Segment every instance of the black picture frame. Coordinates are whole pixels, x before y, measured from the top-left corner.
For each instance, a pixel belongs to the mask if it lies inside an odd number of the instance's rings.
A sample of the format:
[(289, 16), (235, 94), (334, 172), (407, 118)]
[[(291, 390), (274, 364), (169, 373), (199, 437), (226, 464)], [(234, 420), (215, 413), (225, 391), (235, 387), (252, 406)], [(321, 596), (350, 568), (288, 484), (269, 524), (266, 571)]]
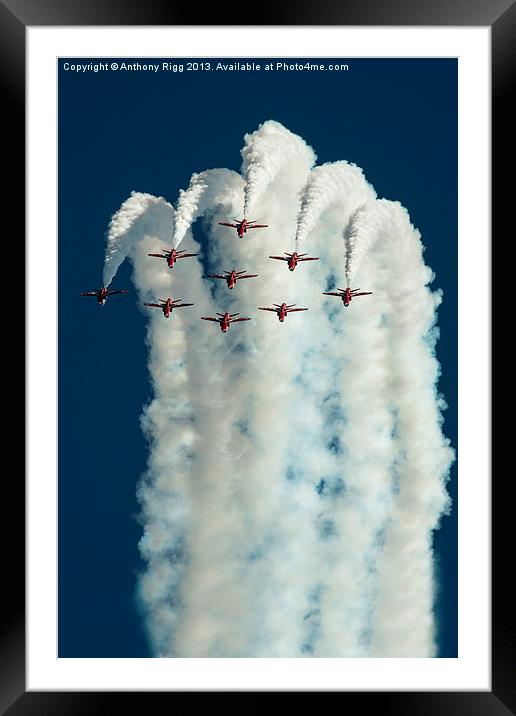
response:
[[(202, 9), (202, 23), (198, 23), (199, 9), (188, 3), (162, 0), (126, 0), (122, 2), (102, 0), (0, 0), (0, 82), (4, 120), (4, 165), (9, 167), (8, 201), (13, 222), (12, 231), (19, 234), (24, 211), (25, 177), (25, 30), (27, 26), (128, 25), (373, 25), (490, 26), (492, 34), (492, 146), (493, 155), (492, 236), (502, 233), (503, 207), (512, 207), (509, 195), (513, 183), (504, 180), (504, 168), (508, 168), (514, 116), (511, 80), (516, 72), (516, 6), (512, 0), (483, 0), (473, 3), (467, 0), (425, 2), (421, 0), (324, 0), (311, 4), (303, 0), (288, 0), (280, 4), (261, 2), (236, 24), (234, 11), (215, 3)], [(130, 698), (131, 709), (157, 713), (169, 708), (177, 693), (71, 692), (25, 692), (25, 577), (24, 482), (21, 475), (14, 473), (4, 483), (4, 498), (13, 519), (9, 534), (9, 546), (4, 551), (3, 573), (8, 576), (9, 588), (3, 590), (6, 604), (1, 614), (0, 665), (0, 712), (15, 716), (23, 714), (91, 714), (121, 708), (120, 699)], [(493, 487), (492, 548), (492, 691), (416, 692), (339, 692), (349, 708), (350, 699), (361, 698), (360, 705), (399, 715), (418, 714), (503, 716), (516, 711), (516, 636), (514, 632), (514, 604), (505, 576), (510, 568), (509, 550), (511, 522), (508, 511), (512, 502), (506, 494), (510, 480), (501, 478)], [(12, 152), (12, 161), (6, 160), (5, 149)]]

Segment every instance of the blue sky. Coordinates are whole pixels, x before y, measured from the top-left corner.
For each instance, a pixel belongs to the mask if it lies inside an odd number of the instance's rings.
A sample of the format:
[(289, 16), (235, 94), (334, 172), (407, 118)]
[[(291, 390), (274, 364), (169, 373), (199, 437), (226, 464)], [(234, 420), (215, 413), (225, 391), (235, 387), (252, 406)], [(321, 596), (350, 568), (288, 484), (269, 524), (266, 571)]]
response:
[[(192, 172), (218, 167), (240, 170), (243, 136), (267, 119), (275, 119), (314, 147), (319, 163), (344, 159), (358, 164), (380, 197), (397, 200), (406, 207), (426, 246), (425, 259), (437, 275), (432, 287), (444, 290), (444, 300), (438, 312), (441, 335), (436, 351), (443, 370), (438, 386), (450, 406), (445, 413), (444, 433), (457, 448), (457, 68), (456, 60), (348, 60), (349, 72), (263, 72), (98, 72), (74, 73), (63, 69), (64, 59), (59, 62), (59, 636), (60, 657), (137, 657), (150, 655), (134, 596), (137, 573), (143, 568), (136, 546), (141, 535), (135, 486), (146, 465), (146, 444), (139, 425), (140, 410), (151, 395), (146, 365), (145, 316), (136, 305), (135, 293), (114, 297), (100, 310), (93, 299), (79, 298), (79, 292), (101, 286), (106, 230), (110, 217), (133, 190), (153, 193), (175, 203), (180, 188), (186, 188)], [(456, 463), (449, 488), (454, 507), (435, 537), (439, 583), (438, 615), (440, 656), (457, 655), (457, 603)], [(112, 287), (131, 289), (130, 267), (122, 265)], [(200, 227), (193, 226), (195, 237), (200, 237)]]

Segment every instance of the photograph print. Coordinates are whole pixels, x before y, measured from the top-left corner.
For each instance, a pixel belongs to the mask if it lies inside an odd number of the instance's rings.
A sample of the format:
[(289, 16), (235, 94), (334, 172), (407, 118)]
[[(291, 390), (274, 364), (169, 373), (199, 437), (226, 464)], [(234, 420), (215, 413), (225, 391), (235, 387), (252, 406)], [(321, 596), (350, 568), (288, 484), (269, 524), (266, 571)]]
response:
[(58, 59), (58, 657), (344, 658), (457, 658), (457, 59), (258, 58), (63, 58)]

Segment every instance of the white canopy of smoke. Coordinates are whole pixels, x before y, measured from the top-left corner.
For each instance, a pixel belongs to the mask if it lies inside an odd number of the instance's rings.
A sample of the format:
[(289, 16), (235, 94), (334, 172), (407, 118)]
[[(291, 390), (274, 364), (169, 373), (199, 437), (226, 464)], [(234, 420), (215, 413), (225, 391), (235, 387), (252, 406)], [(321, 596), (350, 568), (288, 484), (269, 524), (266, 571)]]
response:
[[(433, 273), (424, 263), (421, 238), (401, 204), (379, 199), (357, 166), (342, 161), (313, 168), (315, 156), (310, 147), (277, 122), (269, 121), (245, 138), (243, 176), (222, 168), (193, 175), (189, 188), (180, 194), (176, 210), (164, 199), (134, 192), (112, 219), (109, 230), (104, 283), (108, 285), (126, 255), (133, 261), (135, 285), (142, 299), (171, 296), (195, 303), (195, 307), (175, 312), (169, 324), (158, 311), (148, 317), (149, 370), (155, 396), (141, 418), (149, 444), (148, 469), (138, 488), (144, 532), (139, 548), (148, 566), (139, 581), (138, 594), (154, 655), (179, 657), (432, 656), (436, 654), (432, 534), (449, 505), (445, 486), (454, 454), (441, 430), (444, 401), (437, 392), (436, 309), (443, 295), (429, 289)], [(269, 226), (240, 238), (216, 222), (241, 213), (242, 205)], [(171, 269), (146, 254), (159, 248), (178, 246), (182, 240), (201, 254)], [(268, 255), (289, 250), (305, 241), (319, 261), (301, 265), (292, 273)], [(205, 270), (246, 269), (260, 275), (228, 291), (224, 281), (212, 287), (203, 277)], [(359, 279), (363, 290), (374, 291), (345, 309), (339, 299), (320, 294)], [(254, 318), (251, 322), (233, 325), (227, 335), (198, 317), (226, 310)], [(284, 302), (310, 307), (308, 312), (290, 314), (283, 325), (271, 314), (257, 315), (256, 306)], [(191, 223), (203, 216), (205, 240), (198, 244), (191, 235)]]

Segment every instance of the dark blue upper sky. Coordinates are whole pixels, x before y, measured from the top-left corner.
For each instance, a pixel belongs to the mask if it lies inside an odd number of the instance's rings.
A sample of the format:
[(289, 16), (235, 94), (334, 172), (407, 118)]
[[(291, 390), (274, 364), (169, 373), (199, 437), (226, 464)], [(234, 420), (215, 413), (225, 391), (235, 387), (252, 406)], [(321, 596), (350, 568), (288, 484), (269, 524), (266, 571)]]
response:
[[(65, 59), (59, 61), (59, 186), (59, 657), (137, 657), (150, 655), (134, 597), (136, 575), (143, 566), (136, 547), (142, 531), (137, 519), (136, 482), (145, 468), (146, 446), (139, 425), (139, 415), (150, 394), (146, 364), (145, 317), (137, 308), (134, 293), (113, 298), (100, 310), (94, 299), (79, 298), (77, 293), (101, 286), (106, 230), (110, 217), (133, 190), (160, 195), (175, 204), (179, 189), (187, 187), (192, 172), (218, 167), (240, 170), (243, 136), (268, 119), (277, 120), (313, 147), (320, 163), (342, 159), (358, 164), (381, 197), (398, 200), (406, 207), (426, 246), (425, 259), (437, 274), (433, 286), (444, 290), (444, 300), (439, 310), (440, 339), (436, 351), (443, 370), (438, 386), (448, 402), (443, 432), (457, 445), (457, 63), (454, 59), (380, 60), (348, 60), (349, 72), (137, 72), (109, 71), (77, 73), (63, 69)], [(453, 499), (453, 514), (444, 518), (435, 539), (439, 585), (438, 616), (440, 656), (457, 656), (457, 507), (455, 463), (449, 488)], [(123, 264), (112, 286), (131, 289), (129, 266)], [(100, 61), (80, 58), (80, 64)], [(270, 60), (259, 58), (262, 67)]]

